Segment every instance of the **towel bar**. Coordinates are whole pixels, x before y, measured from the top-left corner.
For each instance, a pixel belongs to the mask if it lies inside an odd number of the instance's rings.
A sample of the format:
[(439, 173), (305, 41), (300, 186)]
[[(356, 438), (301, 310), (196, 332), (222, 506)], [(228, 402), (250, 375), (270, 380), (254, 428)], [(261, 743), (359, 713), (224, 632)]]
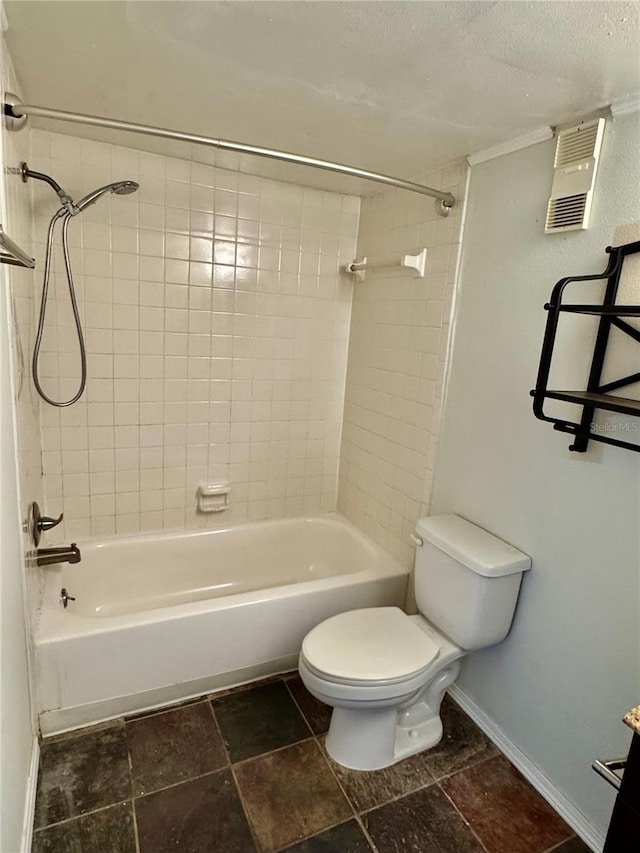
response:
[(12, 240), (8, 236), (0, 224), (0, 262), (32, 269), (35, 267), (35, 260), (31, 258)]

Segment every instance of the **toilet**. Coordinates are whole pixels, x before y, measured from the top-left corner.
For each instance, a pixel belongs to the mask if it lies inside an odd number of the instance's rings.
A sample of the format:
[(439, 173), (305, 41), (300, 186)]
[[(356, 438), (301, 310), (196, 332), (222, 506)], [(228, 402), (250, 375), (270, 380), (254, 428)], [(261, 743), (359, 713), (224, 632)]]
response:
[(421, 519), (416, 526), (415, 594), (419, 615), (409, 616), (397, 607), (375, 607), (348, 611), (329, 618), (312, 629), (304, 638), (299, 660), (299, 674), (312, 696), (334, 708), (326, 743), (329, 755), (339, 764), (357, 770), (376, 770), (436, 745), (442, 736), (440, 706), (444, 693), (458, 675), (461, 658), (468, 653), (503, 641), (510, 629), (523, 573), (532, 567), (530, 557), (505, 542), (457, 515), (441, 515)]

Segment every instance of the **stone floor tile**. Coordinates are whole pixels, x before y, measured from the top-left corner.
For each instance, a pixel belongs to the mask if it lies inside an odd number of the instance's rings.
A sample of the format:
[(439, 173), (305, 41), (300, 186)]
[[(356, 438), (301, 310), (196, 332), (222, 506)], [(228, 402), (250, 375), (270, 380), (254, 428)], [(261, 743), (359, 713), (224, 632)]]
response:
[(299, 676), (295, 676), (287, 679), (285, 683), (312, 730), (317, 735), (325, 734), (328, 730), (332, 712), (332, 708), (317, 700), (307, 690)]
[(262, 850), (274, 851), (347, 820), (353, 813), (315, 740), (308, 740), (236, 765), (234, 771), (246, 810)]
[(212, 700), (213, 705), (220, 730), (232, 762), (240, 761), (284, 746), (312, 736), (310, 730), (283, 682), (280, 681)]
[(442, 787), (491, 853), (541, 853), (571, 837), (573, 832), (554, 810), (505, 758), (499, 755), (460, 772), (442, 781)]
[(364, 815), (363, 822), (379, 853), (485, 853), (484, 849), (471, 830), (447, 798), (438, 785), (433, 785), (387, 804)]
[(134, 796), (145, 794), (223, 767), (227, 762), (226, 752), (216, 726), (210, 703), (200, 702), (139, 719), (126, 723), (127, 740), (131, 759)]
[(283, 853), (371, 853), (371, 848), (362, 830), (356, 820), (351, 820), (306, 840), (287, 848)]
[(435, 778), (438, 779), (469, 766), (478, 761), (498, 754), (498, 750), (461, 708), (449, 697), (445, 695), (441, 708), (441, 715), (444, 731), (442, 739), (437, 745), (424, 753), (428, 756), (428, 764)]
[(423, 752), (403, 760), (389, 767), (373, 771), (357, 771), (346, 768), (336, 763), (327, 755), (328, 760), (332, 769), (357, 813), (368, 811), (391, 800), (407, 794), (433, 783), (434, 778), (429, 768), (427, 753)]
[(131, 798), (131, 783), (124, 725), (120, 722), (107, 727), (50, 742), (44, 740), (41, 746), (40, 762), (34, 826), (38, 828), (89, 812)]
[(230, 770), (224, 769), (139, 798), (134, 801), (138, 833), (140, 853), (215, 853), (253, 853), (255, 846)]
[(137, 851), (131, 801), (116, 805), (36, 831), (33, 838), (32, 853), (99, 853), (133, 853)]

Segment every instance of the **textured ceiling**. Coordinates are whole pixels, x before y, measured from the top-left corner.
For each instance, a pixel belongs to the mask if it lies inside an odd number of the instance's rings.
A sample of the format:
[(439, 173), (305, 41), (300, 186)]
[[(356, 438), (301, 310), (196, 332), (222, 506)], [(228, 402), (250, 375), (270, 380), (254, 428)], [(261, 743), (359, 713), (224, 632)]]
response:
[[(464, 2), (303, 2), (152, 2), (34, 2), (6, 2), (9, 27), (6, 38), (28, 103), (151, 124), (292, 151), (409, 178), (450, 161), (548, 125), (563, 122), (640, 91), (640, 5), (635, 2)], [(190, 157), (189, 148), (50, 122), (39, 126)], [(363, 185), (291, 166), (272, 167), (266, 172), (291, 180), (359, 192)], [(259, 171), (255, 159), (242, 164), (249, 171)]]

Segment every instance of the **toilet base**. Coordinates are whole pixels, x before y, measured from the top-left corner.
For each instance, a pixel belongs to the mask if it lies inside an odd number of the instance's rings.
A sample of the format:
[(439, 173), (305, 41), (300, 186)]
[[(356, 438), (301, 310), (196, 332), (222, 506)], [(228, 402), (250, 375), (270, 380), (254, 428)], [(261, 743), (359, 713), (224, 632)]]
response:
[(328, 754), (340, 765), (354, 770), (371, 771), (390, 766), (405, 758), (435, 746), (442, 739), (443, 729), (439, 711), (444, 692), (457, 676), (460, 664), (455, 661), (440, 672), (433, 682), (401, 707), (360, 709), (356, 708), (334, 707), (326, 743)]
[(373, 770), (382, 768), (394, 763), (394, 737), (398, 712), (395, 708), (362, 711), (349, 708), (334, 708), (326, 741), (327, 753), (339, 764), (350, 769), (361, 770)]

